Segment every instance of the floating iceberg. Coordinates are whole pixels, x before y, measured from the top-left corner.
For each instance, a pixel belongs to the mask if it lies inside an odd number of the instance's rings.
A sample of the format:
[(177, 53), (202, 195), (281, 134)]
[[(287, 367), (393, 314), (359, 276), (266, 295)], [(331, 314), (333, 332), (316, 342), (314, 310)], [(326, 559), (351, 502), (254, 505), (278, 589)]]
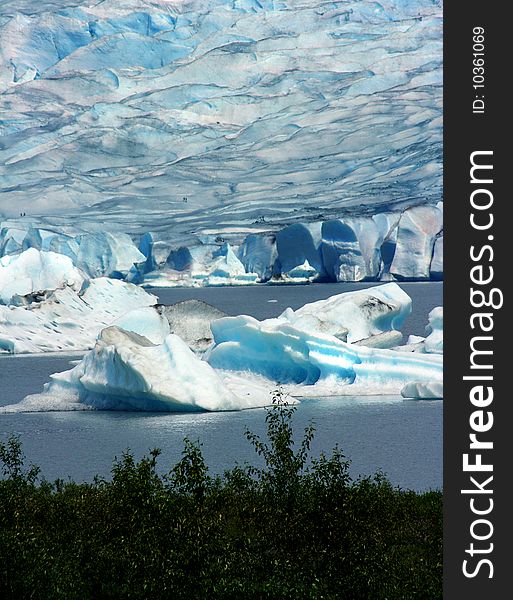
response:
[(8, 255), (0, 258), (0, 304), (21, 304), (30, 303), (37, 296), (40, 300), (50, 291), (68, 286), (78, 292), (84, 280), (84, 275), (74, 266), (72, 261), (69, 257), (52, 252), (42, 252), (31, 247), (20, 254)]
[(428, 320), (428, 324), (426, 328), (428, 335), (425, 340), (425, 351), (429, 353), (443, 354), (443, 307), (436, 307), (429, 313)]
[(336, 388), (335, 394), (352, 393), (347, 391), (346, 386), (367, 394), (400, 393), (406, 384), (412, 381), (427, 382), (442, 380), (442, 357), (424, 354), (410, 354), (372, 348), (346, 343), (331, 335), (303, 331), (278, 319), (271, 319), (261, 322), (247, 316), (222, 318), (212, 323), (215, 345), (207, 352), (206, 359), (214, 368), (242, 373), (249, 373), (261, 376), (273, 382), (305, 386), (320, 384), (327, 381)]
[(427, 382), (413, 382), (409, 383), (401, 390), (401, 394), (404, 398), (421, 400), (424, 399), (443, 399), (443, 381), (429, 381)]
[[(391, 343), (399, 332), (393, 328), (399, 326), (411, 307), (411, 300), (394, 282), (371, 289), (338, 295), (326, 300), (306, 305), (294, 312), (289, 309), (277, 318), (260, 321), (248, 316), (230, 317), (203, 302), (192, 300), (169, 306), (147, 304), (120, 315), (110, 326), (102, 329), (92, 350), (71, 370), (53, 375), (45, 390), (4, 411), (101, 409), (189, 411), (194, 410), (234, 410), (268, 405), (270, 390), (282, 383), (293, 396), (408, 394), (422, 397), (439, 392), (442, 381), (442, 357), (428, 352), (408, 353), (379, 348)], [(126, 292), (137, 287), (115, 280), (97, 279), (90, 282), (85, 304), (101, 305), (102, 286), (110, 285)], [(440, 310), (436, 308), (429, 316), (433, 333), (441, 326)], [(360, 340), (359, 344), (345, 342), (347, 338)]]
[(135, 285), (108, 278), (98, 278), (91, 280), (86, 280), (80, 290), (68, 285), (47, 294), (40, 300), (24, 306), (0, 306), (0, 350), (12, 353), (23, 353), (71, 350), (84, 350), (92, 348), (99, 332), (118, 318), (131, 310), (156, 304), (157, 298)]
[(43, 393), (29, 396), (20, 403), (3, 408), (0, 412), (16, 412), (50, 410), (74, 410), (97, 409), (101, 410), (160, 411), (236, 410), (269, 404), (270, 397), (267, 389), (249, 384), (242, 395), (235, 395), (223, 381), (222, 377), (207, 363), (200, 360), (178, 336), (170, 334), (158, 346), (142, 336), (113, 326), (103, 329), (93, 349), (72, 369), (52, 376)]
[[(395, 283), (389, 283), (363, 290), (347, 292), (332, 296), (328, 299), (306, 304), (295, 311), (289, 308), (284, 311), (279, 319), (289, 323), (298, 329), (314, 333), (326, 333), (347, 341), (351, 343), (357, 341), (371, 338), (394, 330), (398, 333), (404, 321), (410, 315), (412, 306), (411, 299), (406, 292)], [(397, 345), (397, 336), (393, 336), (389, 338), (391, 346)]]

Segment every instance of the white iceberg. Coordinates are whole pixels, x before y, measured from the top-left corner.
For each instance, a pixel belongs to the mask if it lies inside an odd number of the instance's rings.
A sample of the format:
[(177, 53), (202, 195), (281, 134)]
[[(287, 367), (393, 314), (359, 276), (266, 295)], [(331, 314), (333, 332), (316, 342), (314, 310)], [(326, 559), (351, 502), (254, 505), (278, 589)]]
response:
[(6, 304), (30, 302), (34, 294), (43, 295), (49, 291), (68, 286), (79, 292), (85, 276), (74, 266), (72, 261), (69, 257), (52, 252), (44, 252), (31, 248), (19, 254), (9, 255), (0, 258), (0, 304)]
[(443, 399), (443, 381), (429, 381), (427, 382), (411, 382), (405, 385), (401, 391), (401, 395), (405, 398), (410, 399), (423, 399), (427, 400), (434, 399)]
[[(295, 311), (290, 308), (286, 309), (279, 318), (289, 323), (298, 329), (315, 333), (328, 333), (351, 343), (373, 337), (394, 330), (399, 332), (405, 319), (410, 315), (412, 308), (412, 301), (406, 292), (395, 283), (388, 283), (367, 289), (338, 294), (326, 299), (306, 304)], [(389, 339), (391, 345), (397, 345), (397, 337)]]
[(443, 354), (443, 307), (436, 307), (429, 313), (428, 320), (428, 324), (426, 327), (427, 336), (424, 342), (426, 352), (429, 353)]
[(131, 310), (156, 304), (157, 298), (135, 285), (108, 278), (98, 278), (84, 282), (80, 291), (69, 285), (48, 293), (40, 301), (24, 306), (0, 306), (0, 352), (21, 353), (86, 350), (92, 348), (99, 332), (118, 318)]
[(20, 403), (2, 408), (0, 412), (16, 412), (50, 410), (83, 410), (87, 409), (145, 411), (205, 411), (237, 410), (270, 404), (270, 397), (267, 389), (249, 385), (242, 394), (236, 395), (223, 381), (222, 377), (207, 363), (200, 360), (178, 336), (169, 334), (160, 345), (153, 344), (145, 337), (113, 326), (103, 329), (93, 349), (73, 369), (52, 375), (43, 393), (29, 396)]

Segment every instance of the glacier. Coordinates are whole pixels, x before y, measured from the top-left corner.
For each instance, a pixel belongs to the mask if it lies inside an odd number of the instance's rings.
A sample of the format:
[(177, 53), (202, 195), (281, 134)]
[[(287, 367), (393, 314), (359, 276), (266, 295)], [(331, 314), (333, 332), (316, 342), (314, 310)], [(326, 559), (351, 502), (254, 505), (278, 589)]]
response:
[(307, 283), (313, 281), (378, 281), (443, 279), (443, 202), (435, 206), (419, 206), (399, 212), (377, 213), (372, 216), (351, 217), (289, 225), (271, 232), (253, 233), (228, 242), (221, 236), (210, 234), (180, 246), (161, 239), (155, 232), (147, 232), (135, 240), (126, 233), (102, 231), (86, 233), (82, 227), (66, 227), (60, 232), (54, 228), (41, 228), (30, 222), (17, 220), (3, 221), (0, 226), (0, 257), (18, 254), (27, 249), (55, 252), (71, 258), (73, 264), (91, 278), (105, 276), (121, 279), (148, 287), (243, 285), (266, 282), (276, 283)]
[[(347, 0), (299, 2), (295, 0), (106, 0), (97, 3), (90, 0), (3, 0), (0, 13), (0, 219), (31, 223), (36, 229), (52, 229), (64, 235), (53, 242), (69, 256), (77, 250), (66, 236), (66, 228), (79, 225), (83, 234), (128, 234), (133, 240), (150, 231), (174, 249), (199, 243), (206, 236), (221, 236), (235, 249), (251, 234), (266, 235), (288, 227), (405, 210), (420, 204), (434, 207), (442, 197), (442, 1), (435, 0)], [(293, 266), (285, 253), (285, 274), (305, 263), (322, 275), (309, 247), (304, 260)], [(3, 250), (23, 249), (21, 235), (12, 228)], [(250, 258), (244, 268), (268, 279), (270, 264), (249, 267)], [(392, 266), (392, 273), (403, 278), (403, 259)], [(420, 258), (415, 270), (424, 277), (427, 268)], [(375, 263), (365, 256), (365, 268), (375, 274)], [(399, 231), (409, 230), (405, 221)]]

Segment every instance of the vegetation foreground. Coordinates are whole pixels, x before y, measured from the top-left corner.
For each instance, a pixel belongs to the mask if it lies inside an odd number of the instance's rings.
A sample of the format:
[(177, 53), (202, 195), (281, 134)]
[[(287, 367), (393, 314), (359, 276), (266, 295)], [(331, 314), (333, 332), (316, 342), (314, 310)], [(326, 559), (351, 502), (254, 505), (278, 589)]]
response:
[(382, 475), (354, 480), (349, 475), (349, 462), (336, 447), (330, 456), (309, 457), (314, 428), (306, 428), (301, 443), (294, 444), (292, 426), (294, 407), (287, 404), (279, 391), (266, 417), (267, 441), (247, 431), (245, 435), (265, 461), (265, 467), (237, 466), (221, 476), (210, 476), (199, 445), (186, 439), (182, 459), (164, 476), (157, 472), (158, 449), (138, 462), (128, 450), (112, 467), (112, 479), (83, 483), (39, 480), (39, 469), (26, 466), (18, 437), (0, 445), (4, 479), (0, 481), (0, 598), (99, 599), (103, 598), (230, 599), (260, 598), (307, 599), (425, 599), (442, 597), (442, 492), (418, 493), (393, 488)]

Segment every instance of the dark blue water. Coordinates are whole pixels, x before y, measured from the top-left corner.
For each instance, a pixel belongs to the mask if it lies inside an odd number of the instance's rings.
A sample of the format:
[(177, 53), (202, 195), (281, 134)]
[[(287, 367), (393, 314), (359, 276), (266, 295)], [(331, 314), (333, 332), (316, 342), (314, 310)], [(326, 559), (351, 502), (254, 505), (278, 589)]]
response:
[[(192, 414), (154, 414), (102, 412), (9, 414), (0, 416), (0, 439), (4, 440), (11, 434), (20, 434), (28, 459), (41, 467), (47, 479), (70, 476), (76, 480), (91, 480), (95, 474), (109, 475), (113, 457), (130, 447), (138, 457), (155, 446), (162, 449), (161, 466), (166, 471), (179, 459), (185, 436), (202, 441), (205, 458), (213, 472), (221, 472), (239, 462), (257, 462), (257, 458), (243, 434), (246, 427), (261, 435), (265, 433), (265, 409), (240, 412)], [(371, 474), (380, 469), (387, 473), (393, 484), (419, 490), (442, 487), (442, 402), (417, 402), (385, 397), (347, 397), (304, 400), (298, 408), (294, 420), (298, 436), (310, 420), (315, 423), (317, 434), (312, 448), (315, 455), (321, 450), (329, 452), (336, 443), (352, 461), (352, 475)], [(346, 284), (324, 284), (315, 286), (188, 289), (158, 290), (161, 301), (169, 303), (192, 297), (206, 300), (230, 314), (243, 312), (261, 318), (275, 316), (288, 306), (295, 307), (348, 289)], [(55, 356), (20, 356), (16, 357), (0, 357), (0, 405), (18, 402), (27, 394), (40, 391), (51, 373), (69, 368), (69, 361), (77, 357)], [(405, 326), (405, 332), (422, 334), (429, 309), (442, 303), (442, 285), (435, 282), (403, 285), (414, 301), (414, 313)]]

